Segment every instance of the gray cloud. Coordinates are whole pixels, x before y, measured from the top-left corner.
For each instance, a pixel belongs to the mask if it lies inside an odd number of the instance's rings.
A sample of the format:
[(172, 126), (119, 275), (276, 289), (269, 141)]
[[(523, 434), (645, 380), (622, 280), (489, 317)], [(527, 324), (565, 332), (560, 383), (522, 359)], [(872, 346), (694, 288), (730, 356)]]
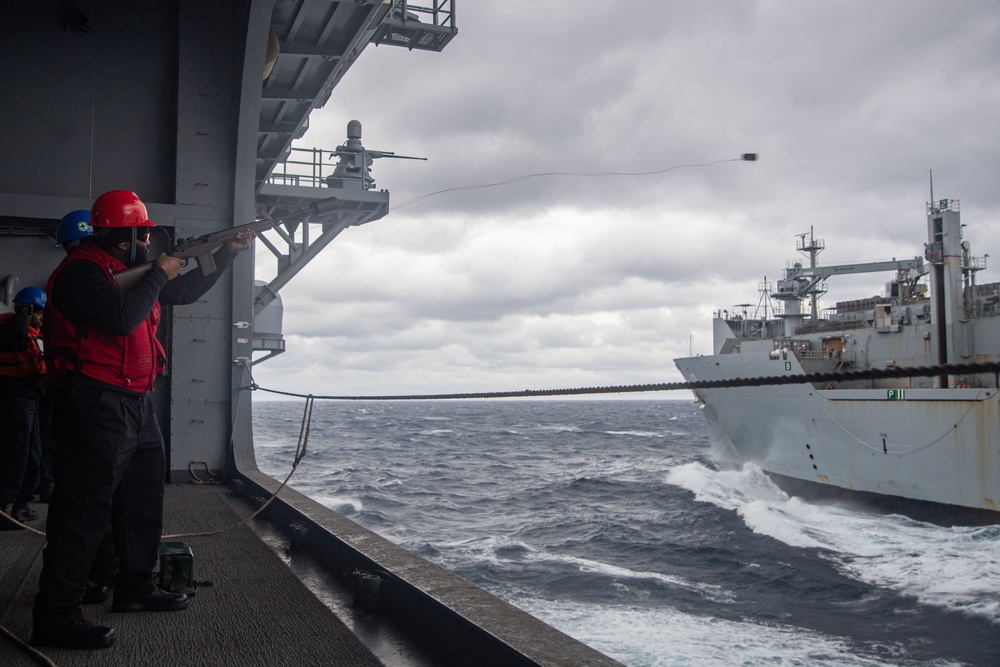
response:
[[(290, 351), (254, 369), (260, 383), (321, 393), (393, 393), (677, 381), (672, 358), (709, 350), (712, 311), (759, 300), (758, 283), (777, 279), (788, 260), (796, 260), (795, 235), (814, 230), (828, 245), (820, 259), (831, 264), (921, 255), (929, 169), (934, 169), (935, 197), (961, 198), (966, 232), (977, 254), (1000, 250), (1000, 188), (995, 187), (1000, 165), (1000, 8), (992, 1), (942, 3), (935, 0), (694, 2), (459, 2), (459, 36), (440, 55), (369, 46), (321, 111), (315, 112), (301, 146), (331, 148), (343, 142), (347, 120), (361, 119), (368, 148), (427, 157), (427, 162), (380, 159), (373, 168), (378, 185), (391, 191), (393, 210), (386, 219), (344, 233), (282, 292)], [(884, 275), (832, 284), (826, 303), (879, 292)], [(567, 176), (554, 173), (654, 173), (646, 176)], [(761, 152), (757, 163), (726, 162), (749, 150)], [(353, 389), (330, 392), (327, 384)]]

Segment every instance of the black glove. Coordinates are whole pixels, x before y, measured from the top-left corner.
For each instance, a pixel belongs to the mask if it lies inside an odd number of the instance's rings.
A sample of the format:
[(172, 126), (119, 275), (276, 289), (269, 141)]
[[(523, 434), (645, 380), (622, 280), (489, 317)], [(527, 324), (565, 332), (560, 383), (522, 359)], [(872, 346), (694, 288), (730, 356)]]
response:
[(33, 305), (28, 303), (19, 303), (15, 305), (15, 314), (19, 316), (30, 318), (33, 313)]

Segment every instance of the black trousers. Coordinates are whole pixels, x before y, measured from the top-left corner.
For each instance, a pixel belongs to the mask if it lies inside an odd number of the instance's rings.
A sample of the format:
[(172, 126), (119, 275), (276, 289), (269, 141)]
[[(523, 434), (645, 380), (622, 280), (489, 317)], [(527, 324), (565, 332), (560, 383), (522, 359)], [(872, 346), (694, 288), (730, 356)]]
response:
[(91, 386), (83, 386), (54, 393), (53, 433), (56, 444), (53, 454), (55, 484), (49, 507), (46, 544), (35, 607), (35, 616), (50, 619), (80, 615), (80, 602), (85, 592), (88, 575), (110, 521), (119, 567), (115, 589), (118, 596), (141, 596), (153, 591), (162, 523), (164, 476), (164, 453), (162, 436), (149, 395), (132, 394)]
[(41, 436), (39, 422), (39, 399), (5, 394), (0, 396), (0, 506), (27, 504), (32, 498), (39, 479), (41, 451)]

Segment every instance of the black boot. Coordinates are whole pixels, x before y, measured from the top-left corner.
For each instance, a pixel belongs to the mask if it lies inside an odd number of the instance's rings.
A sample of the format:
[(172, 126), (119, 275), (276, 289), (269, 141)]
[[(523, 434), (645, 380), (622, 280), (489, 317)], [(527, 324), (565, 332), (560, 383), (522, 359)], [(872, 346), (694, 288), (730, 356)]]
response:
[(159, 611), (173, 611), (186, 609), (190, 602), (186, 595), (179, 593), (173, 593), (157, 588), (153, 592), (143, 595), (136, 596), (124, 594), (119, 590), (115, 590), (112, 606), (112, 612)]
[(14, 518), (23, 523), (26, 523), (38, 519), (39, 515), (35, 510), (26, 504), (21, 504), (13, 506), (11, 513)]
[(115, 643), (117, 635), (115, 629), (105, 626), (99, 625), (81, 618), (70, 618), (57, 621), (41, 621), (36, 617), (33, 627), (30, 643), (35, 646), (46, 646), (77, 649), (107, 648)]
[[(0, 515), (0, 531), (5, 531), (22, 530), (25, 528), (7, 516)], [(13, 510), (7, 506), (0, 506), (4, 514), (7, 515), (12, 516)]]

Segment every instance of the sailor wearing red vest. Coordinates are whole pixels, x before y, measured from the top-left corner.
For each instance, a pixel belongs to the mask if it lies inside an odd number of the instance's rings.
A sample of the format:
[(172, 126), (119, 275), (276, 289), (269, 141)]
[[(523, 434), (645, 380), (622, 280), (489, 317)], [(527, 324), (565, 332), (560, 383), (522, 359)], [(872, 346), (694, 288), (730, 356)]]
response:
[(180, 260), (161, 254), (134, 289), (123, 294), (113, 281), (112, 273), (147, 261), (149, 229), (156, 224), (148, 219), (146, 207), (134, 192), (118, 190), (100, 195), (91, 209), (92, 240), (67, 255), (50, 277), (48, 313), (44, 332), (54, 405), (53, 413), (55, 484), (49, 507), (46, 547), (33, 616), (32, 644), (73, 648), (102, 648), (116, 641), (115, 629), (85, 620), (80, 609), (89, 571), (110, 518), (119, 567), (111, 611), (174, 611), (188, 607), (186, 595), (159, 590), (154, 582), (162, 524), (164, 469), (163, 439), (148, 392), (165, 365), (164, 351), (156, 337), (161, 305), (190, 304), (202, 296), (216, 281), (240, 251), (251, 247), (252, 233), (244, 234), (215, 252), (216, 272), (207, 276), (198, 270), (179, 275)]
[[(41, 457), (41, 436), (39, 417), (39, 406), (44, 394), (43, 376), (44, 368), (39, 340), (46, 294), (38, 287), (28, 287), (18, 291), (13, 300), (16, 312), (0, 314), (0, 509), (21, 522), (33, 521), (39, 516), (29, 505), (39, 480)], [(14, 530), (23, 527), (0, 515), (0, 530)]]

